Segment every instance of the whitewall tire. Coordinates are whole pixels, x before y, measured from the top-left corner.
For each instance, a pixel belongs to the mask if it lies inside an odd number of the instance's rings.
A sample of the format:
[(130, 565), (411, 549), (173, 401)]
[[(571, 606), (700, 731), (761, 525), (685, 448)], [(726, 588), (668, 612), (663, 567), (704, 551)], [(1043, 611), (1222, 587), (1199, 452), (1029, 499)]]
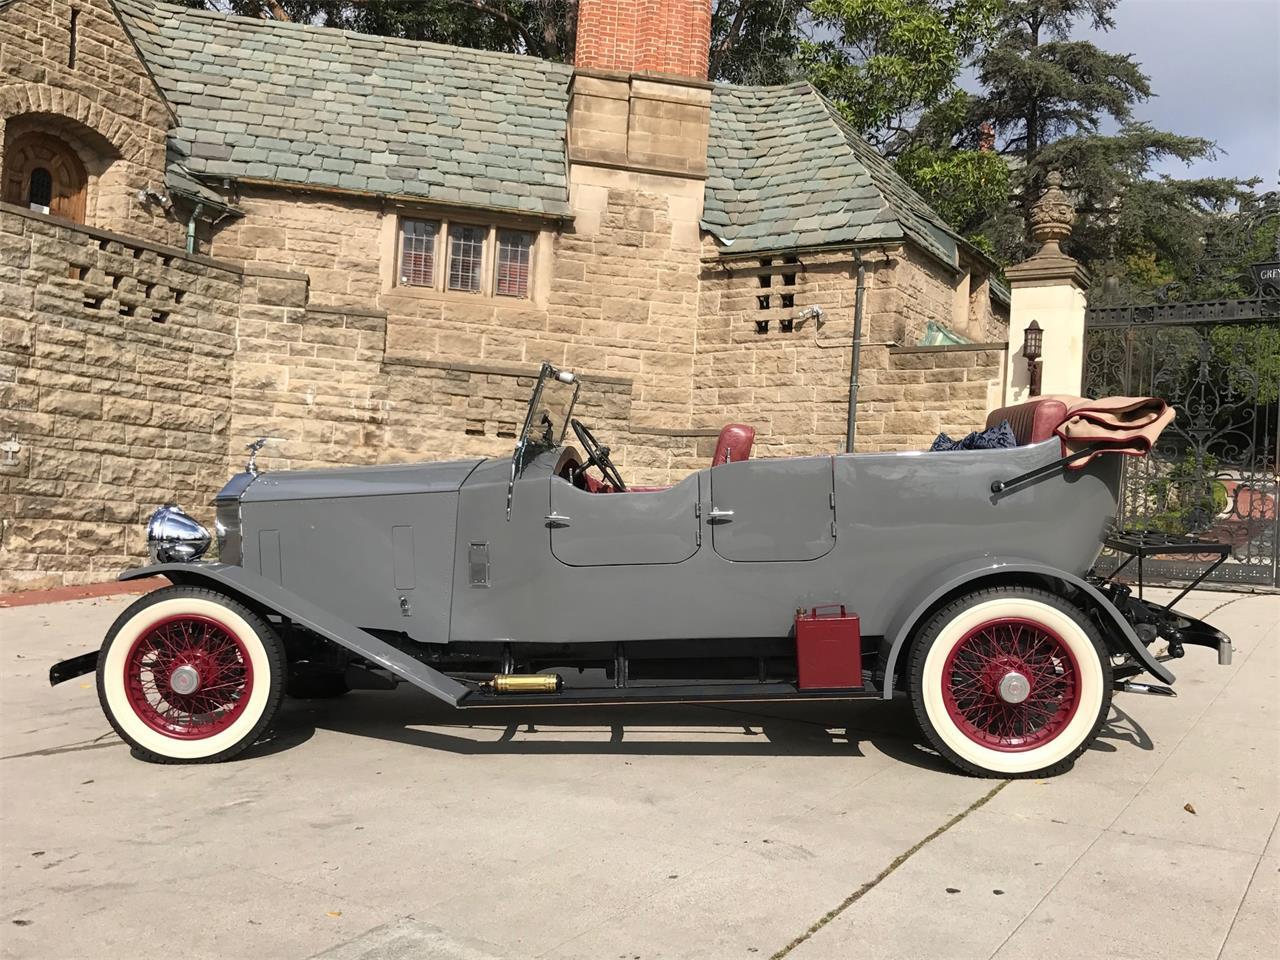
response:
[(98, 656), (97, 685), (100, 702), (111, 725), (142, 760), (171, 763), (214, 762), (234, 758), (258, 739), (274, 717), (284, 693), (286, 670), (283, 645), (269, 623), (237, 600), (204, 587), (170, 586), (150, 593), (127, 608), (114, 623)]
[(1112, 692), (1112, 666), (1097, 630), (1085, 612), (1055, 594), (1031, 588), (1006, 586), (974, 591), (944, 606), (923, 626), (913, 645), (908, 668), (911, 699), (920, 726), (934, 747), (955, 766), (974, 775), (1000, 777), (1049, 776), (1069, 769), (1095, 738), (1108, 713)]

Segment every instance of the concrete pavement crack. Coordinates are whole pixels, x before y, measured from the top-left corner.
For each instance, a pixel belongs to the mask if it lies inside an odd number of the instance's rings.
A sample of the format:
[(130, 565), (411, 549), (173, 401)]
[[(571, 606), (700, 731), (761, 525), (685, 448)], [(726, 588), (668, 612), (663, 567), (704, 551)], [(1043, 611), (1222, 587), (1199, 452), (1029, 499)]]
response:
[(103, 748), (121, 744), (115, 733), (107, 733), (88, 741), (36, 750), (22, 753), (0, 756), (0, 761), (35, 757), (50, 756), (66, 753), (83, 751)]
[(891, 861), (876, 877), (864, 884), (814, 923), (804, 932), (771, 956), (769, 960), (781, 960), (839, 916), (893, 873), (919, 851), (990, 801), (1012, 781), (1005, 780), (998, 783), (984, 795)]

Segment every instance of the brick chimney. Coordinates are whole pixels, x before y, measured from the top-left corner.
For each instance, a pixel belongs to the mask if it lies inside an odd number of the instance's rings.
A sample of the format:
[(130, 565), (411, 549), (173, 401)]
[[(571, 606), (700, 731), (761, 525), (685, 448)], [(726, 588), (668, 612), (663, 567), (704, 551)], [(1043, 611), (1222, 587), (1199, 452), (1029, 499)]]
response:
[(653, 73), (703, 80), (707, 75), (711, 19), (710, 0), (579, 0), (575, 66), (586, 69), (625, 73)]

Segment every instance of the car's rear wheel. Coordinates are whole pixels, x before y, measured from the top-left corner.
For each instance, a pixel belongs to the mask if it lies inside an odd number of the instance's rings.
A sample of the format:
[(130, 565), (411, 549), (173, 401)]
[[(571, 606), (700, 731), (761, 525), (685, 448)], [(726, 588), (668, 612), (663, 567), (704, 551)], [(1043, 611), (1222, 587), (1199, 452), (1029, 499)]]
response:
[(947, 604), (933, 616), (916, 637), (909, 664), (911, 698), (919, 724), (934, 747), (954, 765), (973, 775), (1007, 777), (1049, 776), (1068, 770), (1095, 738), (1106, 717), (1112, 694), (1112, 667), (1099, 633), (1083, 611), (1056, 595), (1031, 588), (1006, 586), (976, 591)]
[(286, 675), (284, 649), (271, 625), (239, 601), (207, 588), (173, 585), (153, 592), (128, 607), (111, 627), (100, 653), (97, 676), (99, 699), (111, 725), (142, 760), (166, 763), (216, 762), (232, 758), (257, 741), (273, 718), (283, 697)]

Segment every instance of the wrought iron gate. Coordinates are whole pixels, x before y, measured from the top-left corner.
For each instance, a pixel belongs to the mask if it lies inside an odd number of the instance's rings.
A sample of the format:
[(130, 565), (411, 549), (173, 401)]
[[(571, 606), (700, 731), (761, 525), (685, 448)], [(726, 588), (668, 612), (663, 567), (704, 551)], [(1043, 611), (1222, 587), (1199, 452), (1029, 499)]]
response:
[[(1159, 396), (1177, 407), (1177, 416), (1149, 458), (1125, 458), (1119, 521), (1123, 527), (1196, 534), (1232, 545), (1231, 557), (1210, 576), (1214, 580), (1274, 587), (1280, 585), (1280, 479), (1280, 300), (1264, 289), (1259, 297), (1245, 300), (1090, 307), (1086, 318), (1084, 388), (1086, 396)], [(1204, 567), (1189, 557), (1148, 560), (1146, 569), (1150, 578), (1174, 581), (1193, 577)], [(1099, 562), (1104, 570), (1115, 562), (1105, 555)]]

